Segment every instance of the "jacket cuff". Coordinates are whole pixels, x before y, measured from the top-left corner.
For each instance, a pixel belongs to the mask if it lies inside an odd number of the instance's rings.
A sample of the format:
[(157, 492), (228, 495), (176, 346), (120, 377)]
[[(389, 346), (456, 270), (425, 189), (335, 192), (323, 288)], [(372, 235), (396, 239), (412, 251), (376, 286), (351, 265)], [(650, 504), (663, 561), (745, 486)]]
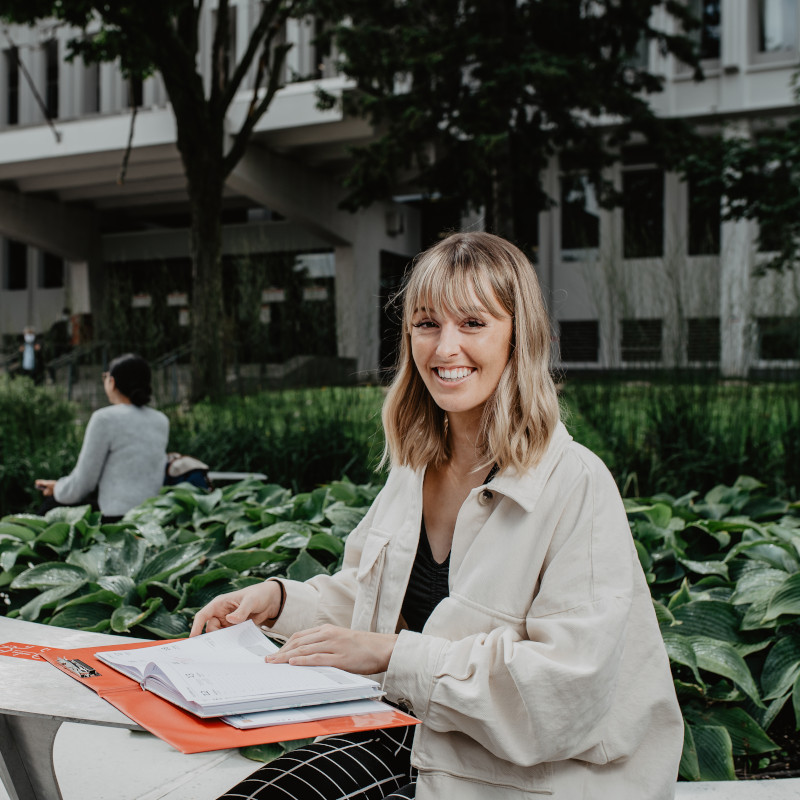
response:
[(445, 639), (402, 629), (395, 645), (384, 679), (384, 688), (390, 701), (404, 706), (419, 719), (424, 719), (427, 714), (433, 688), (444, 649), (449, 642)]

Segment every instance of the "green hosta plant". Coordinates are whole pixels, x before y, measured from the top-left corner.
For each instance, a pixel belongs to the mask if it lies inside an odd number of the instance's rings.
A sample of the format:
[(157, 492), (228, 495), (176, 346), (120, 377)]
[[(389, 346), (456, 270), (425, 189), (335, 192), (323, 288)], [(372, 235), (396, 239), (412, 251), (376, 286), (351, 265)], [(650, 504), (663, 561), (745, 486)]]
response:
[(378, 489), (342, 481), (297, 496), (278, 486), (246, 481), (207, 494), (185, 484), (168, 490), (130, 512), (121, 523), (100, 525), (99, 515), (88, 506), (52, 509), (45, 517), (22, 515), (5, 517), (0, 524), (0, 583), (9, 616), (73, 628), (169, 638), (187, 635), (194, 612), (216, 595), (280, 574), (300, 580), (339, 568), (345, 539), (372, 501)]
[(734, 756), (750, 764), (769, 761), (769, 755), (780, 748), (768, 733), (777, 718), (793, 710), (796, 726), (800, 728), (800, 518), (797, 505), (764, 495), (762, 483), (742, 476), (733, 486), (718, 486), (702, 497), (693, 492), (679, 498), (663, 495), (625, 502), (641, 561), (651, 587), (687, 728), (680, 774), (693, 781), (734, 779)]

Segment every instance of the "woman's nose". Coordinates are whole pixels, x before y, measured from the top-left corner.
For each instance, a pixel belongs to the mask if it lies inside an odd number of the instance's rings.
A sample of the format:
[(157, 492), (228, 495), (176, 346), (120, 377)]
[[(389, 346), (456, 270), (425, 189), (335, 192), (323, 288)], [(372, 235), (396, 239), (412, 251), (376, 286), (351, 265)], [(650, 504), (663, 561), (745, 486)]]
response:
[(449, 357), (457, 353), (460, 348), (458, 331), (455, 326), (445, 325), (441, 327), (439, 339), (437, 345), (437, 355), (441, 357)]

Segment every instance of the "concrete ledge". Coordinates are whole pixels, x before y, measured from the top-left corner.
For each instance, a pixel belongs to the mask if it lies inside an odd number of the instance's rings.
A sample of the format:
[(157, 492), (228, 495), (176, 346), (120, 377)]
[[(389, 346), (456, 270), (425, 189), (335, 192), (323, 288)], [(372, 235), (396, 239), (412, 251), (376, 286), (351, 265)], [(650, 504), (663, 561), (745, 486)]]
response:
[(800, 779), (778, 779), (776, 780), (760, 780), (713, 782), (681, 782), (677, 784), (675, 800), (795, 800), (800, 797)]

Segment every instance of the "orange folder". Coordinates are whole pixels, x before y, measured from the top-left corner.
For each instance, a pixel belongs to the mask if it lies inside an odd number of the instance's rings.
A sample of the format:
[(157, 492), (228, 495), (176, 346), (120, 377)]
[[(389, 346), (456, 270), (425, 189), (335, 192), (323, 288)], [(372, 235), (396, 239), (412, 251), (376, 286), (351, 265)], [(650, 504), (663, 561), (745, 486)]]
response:
[[(64, 650), (50, 649), (41, 654), (47, 661), (71, 677), (81, 682), (142, 727), (184, 753), (194, 753), (382, 728), (389, 728), (418, 724), (419, 720), (398, 710), (384, 706), (377, 713), (331, 718), (322, 720), (242, 730), (233, 727), (219, 719), (202, 719), (141, 688), (139, 684), (95, 658), (94, 653), (106, 650), (130, 649), (165, 644), (164, 640)], [(57, 659), (77, 659), (101, 674), (81, 677), (68, 667), (60, 663)]]

